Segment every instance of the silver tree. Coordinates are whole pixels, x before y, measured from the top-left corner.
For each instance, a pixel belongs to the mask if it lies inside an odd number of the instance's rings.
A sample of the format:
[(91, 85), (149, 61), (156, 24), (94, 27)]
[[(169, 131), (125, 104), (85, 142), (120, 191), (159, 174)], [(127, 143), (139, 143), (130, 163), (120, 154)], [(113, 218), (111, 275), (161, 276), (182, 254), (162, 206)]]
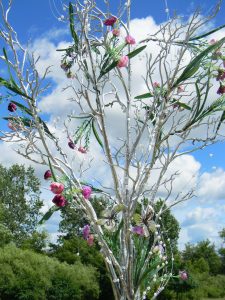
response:
[[(44, 121), (39, 108), (39, 103), (43, 94), (48, 88), (47, 74), (51, 71), (49, 66), (42, 75), (38, 68), (38, 57), (20, 43), (16, 32), (9, 23), (8, 18), (12, 2), (6, 10), (1, 1), (2, 27), (0, 34), (1, 40), (5, 47), (0, 57), (8, 69), (8, 78), (0, 78), (1, 87), (4, 91), (2, 97), (11, 114), (3, 119), (8, 121), (9, 130), (1, 130), (1, 140), (15, 143), (17, 153), (34, 162), (48, 166), (45, 177), (53, 180), (50, 187), (55, 196), (53, 200), (54, 205), (39, 223), (45, 222), (56, 211), (68, 205), (84, 214), (89, 221), (83, 230), (83, 236), (89, 244), (98, 243), (111, 279), (115, 299), (145, 299), (147, 294), (154, 300), (164, 288), (173, 274), (171, 267), (173, 258), (171, 246), (161, 220), (165, 210), (194, 196), (193, 190), (186, 191), (180, 190), (177, 194), (173, 194), (173, 184), (179, 173), (167, 171), (177, 158), (213, 143), (222, 138), (220, 128), (225, 118), (225, 100), (224, 39), (209, 42), (204, 38), (222, 28), (200, 35), (206, 25), (218, 12), (219, 3), (209, 16), (203, 18), (197, 11), (186, 21), (179, 17), (175, 17), (164, 23), (154, 35), (149, 35), (137, 42), (132, 36), (130, 15), (131, 5), (130, 0), (120, 7), (116, 16), (110, 15), (110, 0), (105, 0), (106, 12), (98, 8), (95, 0), (76, 1), (64, 5), (67, 15), (60, 19), (69, 23), (72, 40), (70, 46), (58, 50), (62, 52), (61, 67), (68, 78), (68, 84), (62, 92), (69, 90), (73, 93), (70, 99), (71, 113), (62, 116), (59, 125)], [(91, 193), (101, 194), (108, 206), (99, 216), (96, 212), (90, 199)], [(144, 93), (138, 95), (133, 87), (136, 79), (135, 68), (140, 63), (143, 67), (141, 78)], [(103, 165), (105, 172), (102, 179), (96, 178), (96, 185), (90, 184), (90, 172), (97, 173)], [(93, 159), (86, 158), (92, 151), (94, 144), (99, 146), (99, 150)], [(162, 193), (164, 197), (160, 209), (156, 211), (156, 205)], [(119, 133), (113, 130), (116, 121)], [(186, 279), (186, 274), (180, 273), (181, 278)], [(153, 54), (152, 47), (157, 50)]]

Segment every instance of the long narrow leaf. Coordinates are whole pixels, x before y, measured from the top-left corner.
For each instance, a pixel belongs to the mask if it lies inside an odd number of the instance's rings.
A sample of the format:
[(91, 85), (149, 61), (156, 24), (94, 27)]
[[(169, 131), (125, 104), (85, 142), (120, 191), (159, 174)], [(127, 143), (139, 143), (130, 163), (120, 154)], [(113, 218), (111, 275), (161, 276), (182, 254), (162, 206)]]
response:
[(74, 15), (73, 6), (71, 2), (69, 4), (69, 12), (70, 28), (71, 34), (74, 40), (76, 50), (78, 50), (78, 44), (79, 40), (74, 28), (74, 17), (73, 13)]
[(145, 99), (151, 97), (153, 97), (153, 95), (149, 92), (141, 95), (136, 96), (134, 99)]
[(22, 92), (18, 86), (14, 83), (14, 84), (11, 82), (4, 79), (0, 77), (0, 85), (6, 86), (4, 87), (16, 93), (17, 94), (22, 96), (28, 99), (33, 100), (33, 98), (26, 94)]
[(95, 137), (97, 141), (102, 148), (104, 148), (103, 145), (103, 143), (100, 138), (94, 124), (94, 119), (92, 122), (92, 130)]
[(61, 207), (54, 206), (50, 208), (44, 215), (38, 223), (40, 225), (41, 225), (47, 221), (53, 214), (55, 212), (59, 210), (60, 208)]
[(224, 25), (218, 27), (206, 33), (199, 36), (196, 36), (190, 39), (189, 41), (197, 40), (201, 39), (218, 31), (225, 27), (225, 23)]
[(222, 126), (223, 121), (225, 121), (225, 112), (224, 110), (221, 116), (220, 120), (217, 127), (216, 132), (217, 133), (220, 128), (221, 124)]
[(204, 50), (188, 64), (181, 75), (174, 84), (173, 87), (177, 87), (180, 83), (186, 80), (195, 74), (198, 70), (200, 66), (201, 62), (208, 54), (222, 46), (222, 45), (225, 41), (225, 37), (216, 42), (215, 44), (211, 45)]
[(142, 46), (136, 49), (128, 54), (127, 55), (130, 59), (134, 57), (144, 50), (147, 46), (148, 45), (143, 45), (145, 46)]

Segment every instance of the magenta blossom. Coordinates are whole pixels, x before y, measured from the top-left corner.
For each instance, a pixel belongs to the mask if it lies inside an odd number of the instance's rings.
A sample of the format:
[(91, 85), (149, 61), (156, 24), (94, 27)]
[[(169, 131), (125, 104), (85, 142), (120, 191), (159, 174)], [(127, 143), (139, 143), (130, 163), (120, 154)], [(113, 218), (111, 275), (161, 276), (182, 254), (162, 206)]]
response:
[(10, 102), (8, 106), (8, 110), (11, 112), (14, 112), (18, 109), (17, 108), (16, 104), (15, 104), (11, 102)]
[(68, 143), (68, 145), (71, 149), (75, 149), (76, 147), (77, 146), (73, 143), (74, 142), (70, 140)]
[(55, 196), (52, 201), (55, 205), (59, 207), (63, 207), (67, 205), (68, 202), (67, 201), (64, 197), (63, 195), (58, 194), (56, 195)]
[(134, 45), (136, 42), (134, 38), (132, 36), (128, 35), (129, 36), (126, 36), (125, 40), (127, 44)]
[(92, 188), (88, 186), (84, 186), (82, 189), (82, 194), (85, 199), (89, 199), (91, 195), (92, 191)]
[(117, 19), (117, 18), (113, 16), (109, 18), (104, 21), (104, 25), (108, 26), (112, 26), (116, 23)]
[(54, 182), (52, 184), (51, 182), (50, 189), (54, 194), (60, 194), (62, 193), (64, 189), (64, 185), (62, 183)]
[(179, 271), (179, 278), (182, 280), (186, 281), (188, 279), (188, 275), (186, 271)]
[(120, 36), (120, 29), (113, 29), (112, 32), (113, 36), (116, 37)]
[(144, 236), (144, 230), (142, 226), (136, 226), (132, 227), (132, 232), (138, 235), (143, 236)]
[(82, 232), (83, 236), (84, 239), (87, 240), (89, 236), (90, 232), (90, 226), (89, 225), (85, 225), (83, 228)]
[(47, 170), (44, 174), (44, 179), (46, 180), (52, 177), (52, 174), (50, 170)]
[(127, 67), (129, 61), (129, 57), (127, 56), (122, 56), (119, 60), (117, 64), (117, 65), (119, 68), (126, 67)]
[(219, 89), (217, 90), (217, 94), (221, 94), (221, 95), (225, 94), (225, 86), (224, 85), (220, 85)]
[(83, 154), (87, 153), (87, 149), (83, 148), (85, 147), (80, 146), (78, 149), (79, 152)]
[(88, 236), (87, 242), (89, 246), (92, 246), (94, 243), (94, 234), (93, 236), (92, 234)]

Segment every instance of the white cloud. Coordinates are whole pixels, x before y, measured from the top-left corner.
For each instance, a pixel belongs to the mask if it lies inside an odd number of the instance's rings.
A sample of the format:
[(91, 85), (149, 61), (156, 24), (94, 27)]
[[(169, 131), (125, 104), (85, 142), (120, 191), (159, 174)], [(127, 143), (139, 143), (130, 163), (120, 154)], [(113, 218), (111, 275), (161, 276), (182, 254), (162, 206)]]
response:
[(198, 194), (199, 197), (204, 200), (209, 200), (214, 201), (220, 199), (221, 199), (225, 200), (225, 172), (223, 169), (219, 168), (214, 171), (210, 173), (208, 172), (203, 173), (200, 178)]

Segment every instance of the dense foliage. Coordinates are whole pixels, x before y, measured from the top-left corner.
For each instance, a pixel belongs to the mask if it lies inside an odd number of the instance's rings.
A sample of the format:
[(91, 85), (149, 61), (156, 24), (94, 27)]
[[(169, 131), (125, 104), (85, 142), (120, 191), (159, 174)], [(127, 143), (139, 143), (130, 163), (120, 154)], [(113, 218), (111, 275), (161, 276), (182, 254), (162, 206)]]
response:
[(23, 300), (27, 299), (31, 300), (44, 299), (64, 299), (73, 300), (98, 299), (99, 288), (96, 278), (96, 270), (92, 267), (83, 266), (81, 263), (77, 262), (71, 266), (65, 263), (59, 263), (56, 259), (50, 258), (45, 255), (37, 254), (30, 250), (22, 250), (17, 248), (13, 245), (9, 245), (3, 248), (0, 248), (0, 298), (4, 300), (8, 299), (12, 300), (17, 299)]

